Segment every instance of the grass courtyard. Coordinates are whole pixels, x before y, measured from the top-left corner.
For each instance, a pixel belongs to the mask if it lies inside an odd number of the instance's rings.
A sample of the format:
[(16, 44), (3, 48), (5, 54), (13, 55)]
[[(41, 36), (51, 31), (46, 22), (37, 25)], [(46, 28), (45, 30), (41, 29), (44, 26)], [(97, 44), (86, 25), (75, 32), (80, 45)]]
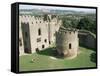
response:
[[(95, 54), (95, 51), (93, 50), (81, 47), (80, 46), (79, 51), (80, 51), (77, 57), (73, 59), (61, 58), (60, 59), (57, 55), (56, 57), (54, 50), (51, 48), (44, 50), (38, 53), (34, 53), (29, 55), (24, 55), (19, 57), (19, 70), (22, 71), (28, 71), (41, 70), (56, 69), (64, 69), (77, 68), (92, 67), (96, 67), (96, 63), (93, 59), (93, 54)], [(32, 63), (32, 59), (34, 60)]]

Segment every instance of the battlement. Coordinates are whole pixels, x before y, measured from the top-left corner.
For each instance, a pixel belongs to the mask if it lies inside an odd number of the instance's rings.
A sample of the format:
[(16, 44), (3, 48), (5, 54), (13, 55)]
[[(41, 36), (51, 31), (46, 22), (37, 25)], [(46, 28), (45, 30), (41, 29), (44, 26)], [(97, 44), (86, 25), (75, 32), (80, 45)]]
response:
[(60, 34), (74, 34), (78, 33), (78, 30), (74, 28), (68, 28), (60, 27), (59, 31), (57, 32)]
[[(35, 20), (39, 20), (44, 18), (44, 15), (37, 15), (39, 16), (35, 15), (37, 16), (31, 15), (20, 15), (21, 18), (27, 18), (25, 19), (34, 18)], [(51, 16), (53, 15), (48, 15), (48, 17), (50, 17), (51, 20)], [(56, 16), (54, 17), (52, 17), (52, 19), (57, 18)]]
[[(36, 16), (32, 15), (20, 15), (19, 18), (20, 16), (20, 21), (23, 22), (28, 23), (26, 22), (35, 23), (33, 22), (40, 24), (41, 23), (45, 23), (43, 24), (51, 22), (57, 23), (60, 23), (61, 19), (60, 21), (57, 17), (53, 17), (52, 19), (48, 20), (48, 17), (46, 21), (45, 19), (45, 16), (43, 15)], [(48, 16), (49, 18), (49, 15)]]
[(23, 18), (27, 19), (32, 18), (36, 20), (44, 19), (43, 18), (43, 16), (38, 16), (26, 15), (20, 15), (21, 18)]

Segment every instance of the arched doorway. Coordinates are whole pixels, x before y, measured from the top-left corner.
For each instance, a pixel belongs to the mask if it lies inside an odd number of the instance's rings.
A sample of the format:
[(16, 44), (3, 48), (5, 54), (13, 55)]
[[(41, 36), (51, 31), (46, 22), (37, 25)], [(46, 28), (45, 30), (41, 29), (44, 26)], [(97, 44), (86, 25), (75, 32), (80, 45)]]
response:
[(36, 52), (39, 52), (39, 50), (40, 49), (36, 48)]

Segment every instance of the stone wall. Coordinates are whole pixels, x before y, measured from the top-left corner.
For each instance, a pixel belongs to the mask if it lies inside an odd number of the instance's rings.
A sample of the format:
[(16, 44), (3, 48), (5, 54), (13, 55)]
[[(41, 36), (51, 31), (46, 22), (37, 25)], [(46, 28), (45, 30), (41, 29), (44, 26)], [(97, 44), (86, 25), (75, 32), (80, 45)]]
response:
[[(20, 15), (19, 18), (19, 27), (20, 25), (19, 30), (19, 36), (20, 40), (22, 43), (21, 47), (19, 44), (19, 50), (21, 55), (23, 55), (25, 52), (25, 48), (29, 48), (28, 49), (32, 51), (29, 53), (34, 53), (34, 52), (48, 48), (51, 44), (55, 42), (55, 32), (58, 31), (59, 27), (60, 27), (62, 22), (61, 21), (60, 19), (59, 21), (57, 17), (53, 18), (49, 21), (48, 20), (44, 21), (44, 16), (34, 17), (36, 16), (26, 15)], [(30, 44), (31, 45), (27, 44), (28, 45), (30, 46), (27, 47), (25, 45), (25, 40), (27, 43), (31, 42), (30, 43)], [(26, 33), (27, 31), (28, 37), (29, 38), (24, 37), (24, 36), (23, 34)], [(27, 29), (26, 24), (30, 25), (29, 26)], [(26, 27), (25, 30), (23, 28)], [(25, 32), (23, 33), (23, 29)], [(40, 29), (40, 33), (39, 35), (39, 31)], [(51, 16), (50, 14), (49, 17)], [(23, 27), (22, 26), (23, 24)]]
[(78, 35), (79, 37), (79, 44), (80, 46), (84, 46), (88, 48), (95, 49), (96, 49), (96, 36), (92, 33), (89, 31), (84, 30), (80, 30)]
[(21, 22), (21, 17), (19, 17), (19, 52), (20, 50), (19, 55), (23, 55), (24, 53), (24, 48), (23, 37), (22, 33), (21, 24), (22, 20)]

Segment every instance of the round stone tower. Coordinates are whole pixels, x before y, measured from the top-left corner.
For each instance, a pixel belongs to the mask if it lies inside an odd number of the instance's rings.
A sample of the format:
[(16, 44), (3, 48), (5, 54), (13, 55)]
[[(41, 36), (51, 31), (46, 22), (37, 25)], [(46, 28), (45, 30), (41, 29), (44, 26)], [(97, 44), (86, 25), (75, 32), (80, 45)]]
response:
[(65, 57), (71, 58), (71, 59), (77, 56), (78, 52), (79, 43), (78, 34), (78, 30), (73, 28), (67, 28), (67, 29), (63, 27), (61, 27), (57, 33), (56, 31), (56, 48), (59, 55)]

